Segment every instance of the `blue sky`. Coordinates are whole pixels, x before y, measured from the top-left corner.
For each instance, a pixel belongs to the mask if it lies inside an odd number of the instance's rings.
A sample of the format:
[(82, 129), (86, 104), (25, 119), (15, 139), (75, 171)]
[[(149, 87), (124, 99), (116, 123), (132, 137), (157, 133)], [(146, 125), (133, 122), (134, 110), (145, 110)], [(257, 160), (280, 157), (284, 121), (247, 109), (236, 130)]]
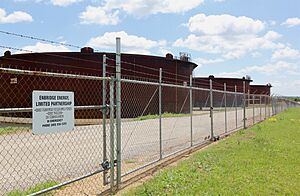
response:
[[(277, 1), (271, 0), (251, 0), (246, 1), (234, 0), (103, 0), (0, 0), (0, 30), (23, 34), (81, 46), (90, 46), (98, 50), (115, 51), (115, 37), (120, 35), (122, 44), (122, 52), (149, 54), (163, 56), (169, 51), (176, 56), (181, 52), (191, 53), (192, 60), (199, 65), (193, 74), (199, 76), (207, 76), (212, 74), (216, 76), (239, 77), (250, 75), (256, 85), (270, 83), (274, 86), (272, 93), (282, 95), (300, 95), (300, 0)], [(27, 39), (0, 34), (0, 45), (31, 50), (36, 52), (49, 51), (78, 51), (78, 49)], [(1, 54), (6, 49), (1, 49)]]

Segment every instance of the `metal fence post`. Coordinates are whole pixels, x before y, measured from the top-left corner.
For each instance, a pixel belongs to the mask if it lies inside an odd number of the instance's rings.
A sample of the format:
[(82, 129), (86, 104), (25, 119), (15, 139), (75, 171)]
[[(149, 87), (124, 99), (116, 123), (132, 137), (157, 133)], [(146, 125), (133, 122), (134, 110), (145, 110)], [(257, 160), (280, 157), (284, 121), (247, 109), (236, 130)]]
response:
[[(270, 101), (272, 109), (272, 113), (273, 115), (276, 114), (276, 110), (275, 106), (277, 105), (274, 105), (275, 98), (271, 98), (273, 99), (271, 100)], [(271, 99), (270, 97), (269, 99)], [(270, 110), (270, 109), (269, 108), (269, 110)]]
[(116, 40), (116, 112), (117, 130), (117, 188), (121, 187), (120, 186), (121, 180), (121, 42), (119, 37), (117, 37)]
[[(269, 97), (269, 102), (270, 102), (271, 107), (273, 116), (277, 112), (275, 111), (274, 104), (273, 104), (274, 99), (271, 100), (271, 98)], [(268, 112), (268, 116), (269, 116), (269, 112)], [(272, 101), (272, 102), (271, 101)]]
[(212, 81), (210, 78), (210, 110), (211, 126), (211, 135), (210, 135), (212, 142), (214, 139), (214, 134), (213, 119), (213, 92), (212, 85)]
[(274, 99), (273, 98), (269, 96), (269, 100), (268, 113), (268, 117), (272, 116), (271, 115), (271, 111), (270, 111), (272, 108), (272, 115), (276, 114), (276, 110), (274, 114), (273, 108), (274, 102), (273, 104)]
[(237, 93), (236, 95), (237, 91), (237, 87), (235, 84), (235, 111), (236, 125), (236, 130), (238, 127), (238, 112), (237, 105), (238, 107), (237, 97)]
[(253, 93), (252, 97), (253, 111), (253, 126), (255, 123), (255, 96)]
[(244, 99), (243, 104), (243, 125), (244, 129), (248, 128), (246, 126), (246, 91), (245, 87), (246, 89), (245, 82), (244, 80), (243, 83), (243, 101)]
[(115, 145), (114, 136), (115, 132), (114, 134), (114, 109), (115, 105), (114, 100), (114, 78), (112, 77), (109, 83), (110, 89), (110, 186), (112, 193), (114, 190), (115, 172), (114, 168), (115, 160), (114, 149)]
[(278, 99), (276, 97), (275, 102), (276, 114), (278, 114)]
[(192, 148), (193, 144), (193, 119), (192, 121), (193, 115), (193, 109), (192, 94), (192, 75), (190, 75), (190, 133), (191, 145)]
[(225, 115), (225, 120), (224, 118), (225, 124), (225, 132), (226, 134), (228, 129), (227, 126), (227, 96), (226, 91), (227, 91), (226, 87), (226, 83), (224, 83), (224, 105), (225, 113), (224, 111)]
[(264, 96), (265, 106), (265, 119), (267, 119), (267, 96)]
[[(107, 110), (106, 103), (106, 83), (107, 85), (105, 78), (102, 82), (102, 104), (104, 107), (104, 109), (102, 111), (102, 119), (103, 137), (103, 164), (106, 160), (107, 162), (107, 140), (106, 135), (107, 137), (106, 128), (106, 114)], [(103, 72), (102, 76), (105, 77), (106, 77), (106, 56), (104, 53), (103, 58)], [(106, 185), (107, 183), (107, 170), (104, 170), (103, 175), (103, 185)]]
[(162, 145), (162, 68), (160, 68), (159, 71), (159, 140), (160, 144), (159, 142), (160, 154), (160, 161), (163, 157), (161, 156), (163, 156)]
[(259, 98), (259, 102), (260, 114), (260, 121), (262, 121), (262, 104), (261, 106), (262, 102), (262, 98), (260, 94)]
[(250, 90), (248, 88), (248, 106), (250, 107), (251, 102), (250, 95)]

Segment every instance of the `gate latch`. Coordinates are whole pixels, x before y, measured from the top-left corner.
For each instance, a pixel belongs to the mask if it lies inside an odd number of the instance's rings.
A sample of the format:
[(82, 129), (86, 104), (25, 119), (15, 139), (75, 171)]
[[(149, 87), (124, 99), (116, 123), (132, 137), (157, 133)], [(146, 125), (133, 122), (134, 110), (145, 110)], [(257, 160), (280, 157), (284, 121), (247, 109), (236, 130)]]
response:
[(104, 160), (101, 164), (101, 165), (104, 170), (108, 170), (110, 168), (110, 164), (108, 160)]
[(101, 107), (102, 113), (105, 113), (107, 116), (109, 112), (110, 105), (106, 104)]

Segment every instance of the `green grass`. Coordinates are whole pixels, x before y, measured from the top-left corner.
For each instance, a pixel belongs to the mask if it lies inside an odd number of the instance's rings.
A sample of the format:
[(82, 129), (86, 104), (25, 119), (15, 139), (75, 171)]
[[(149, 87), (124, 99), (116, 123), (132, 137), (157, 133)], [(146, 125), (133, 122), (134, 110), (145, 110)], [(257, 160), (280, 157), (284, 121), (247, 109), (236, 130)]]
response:
[(138, 161), (134, 159), (129, 159), (124, 161), (126, 164), (130, 164), (135, 163)]
[(295, 96), (293, 97), (285, 97), (288, 99), (293, 101), (300, 102), (300, 97)]
[(29, 130), (28, 128), (14, 127), (3, 127), (5, 128), (0, 128), (0, 135), (7, 134), (11, 134), (24, 131), (28, 131)]
[[(179, 114), (173, 113), (169, 113), (167, 112), (162, 114), (162, 118), (166, 118), (179, 117), (190, 116), (190, 114), (178, 113)], [(160, 117), (159, 116), (158, 114), (151, 114), (147, 115), (135, 118), (135, 120), (141, 121), (142, 120), (156, 119)]]
[[(56, 185), (58, 184), (58, 182), (52, 181), (48, 181), (43, 183), (38, 184), (33, 187), (29, 188), (28, 190), (22, 191), (18, 190), (14, 191), (8, 193), (7, 196), (23, 196), (31, 194), (42, 190)], [(44, 193), (46, 194), (42, 194), (45, 195), (51, 195), (51, 193)]]
[(187, 160), (179, 162), (177, 166), (165, 170), (160, 172), (152, 179), (135, 188), (128, 191), (125, 195), (300, 195), (300, 108), (293, 108), (267, 120), (247, 130), (242, 130), (212, 146), (194, 154)]

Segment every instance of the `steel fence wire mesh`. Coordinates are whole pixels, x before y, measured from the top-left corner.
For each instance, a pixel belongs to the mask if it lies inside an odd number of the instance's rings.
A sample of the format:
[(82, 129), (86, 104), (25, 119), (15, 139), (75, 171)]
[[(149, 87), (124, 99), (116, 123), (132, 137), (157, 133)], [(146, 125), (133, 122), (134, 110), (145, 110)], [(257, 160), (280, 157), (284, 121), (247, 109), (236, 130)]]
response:
[(206, 100), (209, 100), (209, 91), (207, 90), (194, 89), (192, 92), (193, 100), (193, 109), (192, 124), (193, 144), (196, 145), (201, 143), (205, 141), (205, 140), (209, 140), (210, 132), (210, 123), (209, 102)]
[(268, 112), (269, 108), (268, 110), (269, 106), (269, 99), (266, 95), (265, 97), (265, 101), (264, 105), (265, 109), (265, 119), (269, 118), (268, 117), (269, 111)]
[(237, 99), (236, 103), (237, 117), (237, 129), (243, 128), (244, 118), (244, 111), (243, 113), (244, 107), (244, 95), (240, 94), (236, 96), (236, 101)]
[(271, 116), (276, 114), (276, 112), (273, 107), (274, 107), (273, 102), (273, 101), (272, 97), (267, 97), (267, 117), (271, 117)]
[(259, 103), (258, 96), (256, 95), (252, 95), (252, 102), (251, 100), (252, 108), (252, 114), (253, 118), (252, 121), (252, 125), (253, 125), (260, 121), (259, 118), (260, 117), (259, 114)]
[(262, 121), (262, 111), (261, 96), (259, 95), (255, 95), (255, 123), (257, 123), (261, 121)]
[(189, 87), (178, 87), (162, 86), (162, 111), (163, 115), (162, 122), (162, 131), (163, 155), (166, 156), (178, 151), (186, 148), (190, 146), (191, 141), (190, 120), (190, 100), (189, 102), (190, 91)]
[(237, 95), (229, 93), (227, 93), (225, 94), (226, 98), (226, 110), (227, 128), (227, 132), (230, 132), (237, 129), (238, 127), (238, 115), (239, 109), (237, 105), (238, 103), (238, 99)]
[(253, 97), (249, 94), (247, 94), (246, 97), (246, 127), (249, 127), (253, 125), (253, 107), (251, 102), (252, 98)]
[[(102, 98), (102, 83), (101, 79), (87, 79), (63, 77), (56, 77), (50, 74), (47, 76), (40, 76), (38, 72), (32, 74), (17, 72), (0, 72), (0, 89), (1, 93), (0, 100), (0, 158), (1, 162), (0, 167), (1, 178), (0, 183), (0, 193), (3, 194), (18, 190), (25, 190), (36, 185), (43, 183), (50, 183), (57, 184), (80, 177), (85, 175), (102, 169), (101, 164), (103, 160), (103, 145), (102, 114), (101, 110)], [(67, 132), (37, 135), (32, 134), (32, 90), (55, 91), (70, 91), (74, 92), (75, 110), (75, 126), (74, 130)], [(69, 194), (76, 192), (82, 192), (91, 191), (95, 193), (99, 192), (102, 188), (102, 177), (98, 177), (92, 176), (93, 180), (87, 183), (83, 181), (78, 182), (76, 189), (67, 189)], [(108, 124), (106, 129), (110, 129)]]
[(257, 123), (263, 120), (262, 117), (262, 98), (259, 94), (257, 97), (256, 95), (256, 101), (257, 99), (256, 104), (256, 111), (257, 109), (256, 115), (257, 113), (256, 123)]
[(225, 134), (225, 97), (223, 92), (214, 91), (214, 89), (212, 93), (213, 97), (213, 111), (214, 125), (213, 123), (214, 136), (219, 136)]
[(122, 174), (127, 174), (136, 169), (159, 159), (160, 155), (159, 148), (159, 124), (158, 113), (159, 109), (158, 94), (158, 84), (154, 85), (141, 82), (142, 83), (135, 83), (135, 81), (122, 81), (122, 128), (121, 143), (122, 147), (121, 151), (122, 161)]

